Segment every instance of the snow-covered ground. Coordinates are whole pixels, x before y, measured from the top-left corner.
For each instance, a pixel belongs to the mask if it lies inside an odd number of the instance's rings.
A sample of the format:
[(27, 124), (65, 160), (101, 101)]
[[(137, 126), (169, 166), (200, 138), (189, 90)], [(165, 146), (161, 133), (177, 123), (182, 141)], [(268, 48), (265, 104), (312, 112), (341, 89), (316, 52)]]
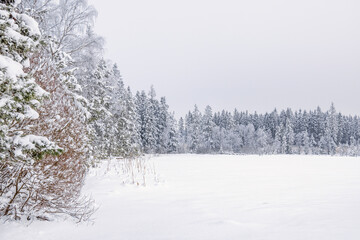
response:
[(262, 156), (190, 155), (167, 155), (152, 158), (157, 173), (160, 177), (160, 182), (156, 184), (149, 178), (146, 187), (134, 185), (124, 185), (121, 176), (92, 174), (88, 179), (84, 190), (92, 195), (101, 208), (94, 215), (95, 223), (74, 225), (70, 222), (35, 222), (28, 226), (17, 223), (0, 223), (0, 240), (32, 239), (41, 240), (64, 239), (129, 240), (162, 239), (206, 239), (242, 239), (247, 240), (260, 239), (283, 240), (356, 240), (360, 239), (360, 158), (321, 156)]

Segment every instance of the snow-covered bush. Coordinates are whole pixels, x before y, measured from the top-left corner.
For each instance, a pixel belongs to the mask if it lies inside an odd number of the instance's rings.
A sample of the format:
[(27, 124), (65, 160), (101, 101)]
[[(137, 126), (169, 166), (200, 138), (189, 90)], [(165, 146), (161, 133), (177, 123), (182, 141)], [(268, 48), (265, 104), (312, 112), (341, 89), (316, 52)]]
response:
[(49, 220), (52, 216), (48, 213), (66, 214), (70, 215), (80, 220), (86, 220), (91, 214), (93, 208), (89, 205), (85, 204), (89, 199), (81, 198), (80, 192), (84, 183), (89, 164), (89, 147), (88, 130), (86, 125), (88, 113), (86, 107), (82, 104), (86, 104), (86, 100), (77, 93), (80, 89), (74, 76), (73, 71), (69, 66), (72, 58), (60, 50), (55, 48), (51, 39), (48, 39), (46, 44), (31, 58), (31, 69), (39, 69), (34, 75), (36, 82), (46, 90), (51, 96), (44, 100), (39, 110), (39, 118), (31, 122), (34, 126), (33, 131), (47, 137), (58, 144), (64, 151), (60, 156), (53, 156), (49, 155), (45, 157), (37, 164), (33, 170), (36, 178), (32, 185), (34, 194), (28, 207), (39, 212)]

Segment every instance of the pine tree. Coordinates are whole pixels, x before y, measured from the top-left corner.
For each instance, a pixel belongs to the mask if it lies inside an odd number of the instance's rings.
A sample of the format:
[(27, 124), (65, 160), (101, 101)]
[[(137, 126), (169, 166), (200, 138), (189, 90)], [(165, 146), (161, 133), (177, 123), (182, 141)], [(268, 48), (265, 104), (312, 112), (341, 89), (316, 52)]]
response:
[(292, 146), (294, 142), (294, 134), (292, 124), (289, 118), (288, 119), (287, 117), (284, 131), (283, 140), (285, 137), (284, 143), (285, 149), (285, 153), (290, 154), (292, 153)]
[(231, 147), (233, 152), (236, 153), (240, 153), (242, 150), (244, 144), (243, 139), (244, 126), (242, 125), (235, 125), (232, 131), (232, 133), (230, 137), (231, 142), (232, 146)]
[(143, 90), (140, 94), (139, 91), (136, 95), (136, 106), (138, 117), (138, 124), (141, 130), (139, 130), (142, 146), (143, 151), (146, 153), (154, 153), (156, 149), (156, 133), (157, 135), (155, 116), (155, 110), (156, 106), (152, 104), (155, 102), (153, 100), (152, 103)]
[(256, 147), (255, 130), (254, 126), (251, 124), (247, 124), (244, 130), (244, 150), (245, 153), (252, 153), (255, 151)]
[(135, 105), (130, 88), (125, 89), (125, 87), (121, 76), (116, 64), (115, 63), (112, 70), (112, 74), (114, 81), (113, 92), (111, 95), (112, 102), (111, 106), (110, 111), (112, 115), (111, 122), (116, 128), (108, 135), (112, 136), (112, 146), (111, 150), (113, 155), (126, 158), (134, 158), (140, 154), (140, 138), (136, 122), (137, 119)]
[(306, 130), (302, 132), (302, 138), (304, 149), (304, 153), (307, 154), (311, 154), (312, 144), (311, 139), (310, 139), (307, 131)]
[(213, 117), (212, 110), (210, 106), (206, 106), (204, 115), (202, 116), (201, 125), (201, 135), (200, 146), (201, 152), (206, 153), (210, 153), (214, 151), (215, 150), (215, 146), (213, 140), (213, 133), (215, 125), (213, 121)]
[(181, 116), (178, 122), (177, 134), (178, 138), (177, 143), (178, 141), (178, 152), (181, 153), (185, 153), (187, 148), (186, 143), (186, 133), (184, 124), (184, 120)]
[(112, 140), (109, 134), (116, 132), (116, 128), (112, 122), (112, 114), (110, 110), (112, 101), (110, 94), (112, 91), (112, 87), (110, 83), (112, 79), (111, 70), (103, 58), (98, 63), (96, 68), (87, 76), (87, 85), (83, 90), (84, 95), (89, 101), (89, 112), (91, 113), (91, 117), (89, 120), (90, 131), (92, 143), (92, 155), (101, 159), (110, 156)]
[(129, 156), (134, 157), (139, 156), (141, 152), (140, 149), (140, 137), (137, 124), (137, 116), (135, 103), (130, 89), (129, 86), (125, 95), (125, 101), (126, 111), (127, 117), (126, 115), (127, 123), (126, 127), (124, 130), (128, 135), (131, 144), (127, 149), (125, 156)]
[(338, 123), (338, 119), (335, 108), (333, 103), (332, 103), (330, 108), (329, 113), (326, 119), (326, 126), (328, 133), (336, 145), (338, 142), (338, 134), (339, 128)]
[(176, 121), (172, 113), (168, 117), (167, 125), (167, 129), (166, 133), (167, 137), (166, 138), (166, 145), (167, 153), (174, 153), (178, 152), (179, 143), (178, 140), (179, 139), (177, 134), (176, 127)]
[(326, 123), (324, 120), (325, 126), (325, 128), (324, 133), (319, 142), (319, 146), (321, 149), (323, 154), (330, 154), (332, 155), (336, 153), (337, 140), (338, 132), (338, 125), (336, 113), (335, 108), (333, 103), (332, 102), (330, 109), (326, 115)]
[(158, 109), (159, 110), (155, 112), (156, 117), (155, 117), (157, 122), (156, 124), (156, 128), (158, 132), (158, 134), (156, 144), (156, 149), (158, 153), (166, 153), (167, 151), (168, 144), (169, 138), (169, 124), (172, 124), (168, 111), (169, 106), (167, 105), (165, 97), (161, 97), (160, 102)]
[(273, 144), (273, 152), (276, 153), (284, 153), (285, 149), (284, 151), (281, 147), (282, 147), (282, 127), (278, 126), (276, 128), (275, 134), (275, 138)]
[(268, 136), (266, 132), (262, 128), (258, 128), (255, 133), (256, 150), (254, 151), (260, 154), (262, 154), (266, 152), (266, 148), (268, 145)]
[(323, 154), (327, 154), (334, 155), (336, 151), (336, 144), (333, 138), (333, 133), (330, 126), (327, 126), (325, 130), (325, 133), (323, 137), (322, 136), (319, 142), (319, 146), (322, 150), (322, 152)]
[(189, 124), (188, 132), (189, 140), (189, 148), (190, 152), (195, 153), (197, 152), (199, 147), (201, 134), (201, 114), (197, 106), (195, 104), (194, 109), (191, 115), (191, 121)]

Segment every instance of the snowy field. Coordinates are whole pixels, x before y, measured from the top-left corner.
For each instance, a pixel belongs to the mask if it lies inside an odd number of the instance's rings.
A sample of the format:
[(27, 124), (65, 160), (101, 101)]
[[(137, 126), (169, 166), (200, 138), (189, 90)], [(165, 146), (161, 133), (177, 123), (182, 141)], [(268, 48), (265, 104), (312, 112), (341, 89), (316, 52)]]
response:
[(149, 174), (146, 187), (122, 184), (121, 176), (109, 174), (105, 175), (94, 173), (88, 177), (85, 191), (91, 194), (101, 208), (94, 214), (95, 223), (74, 225), (70, 222), (35, 222), (28, 226), (17, 223), (0, 223), (0, 240), (26, 239), (31, 240), (73, 239), (80, 240), (87, 239), (105, 240), (188, 239), (251, 240), (255, 239), (288, 240), (356, 240), (360, 239), (360, 158), (320, 156), (252, 156), (169, 155), (151, 158), (161, 182), (154, 183)]

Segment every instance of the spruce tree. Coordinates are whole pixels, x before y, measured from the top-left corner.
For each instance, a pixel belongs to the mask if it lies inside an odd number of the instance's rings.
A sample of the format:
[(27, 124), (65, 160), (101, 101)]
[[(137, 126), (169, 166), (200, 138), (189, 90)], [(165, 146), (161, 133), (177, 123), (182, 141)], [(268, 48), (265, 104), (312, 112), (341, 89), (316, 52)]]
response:
[(212, 110), (210, 106), (205, 107), (205, 112), (202, 118), (201, 123), (202, 121), (201, 127), (202, 125), (201, 135), (200, 148), (202, 152), (206, 153), (210, 153), (214, 151), (215, 150), (215, 146), (213, 140), (213, 133), (215, 125), (213, 121), (213, 117)]

